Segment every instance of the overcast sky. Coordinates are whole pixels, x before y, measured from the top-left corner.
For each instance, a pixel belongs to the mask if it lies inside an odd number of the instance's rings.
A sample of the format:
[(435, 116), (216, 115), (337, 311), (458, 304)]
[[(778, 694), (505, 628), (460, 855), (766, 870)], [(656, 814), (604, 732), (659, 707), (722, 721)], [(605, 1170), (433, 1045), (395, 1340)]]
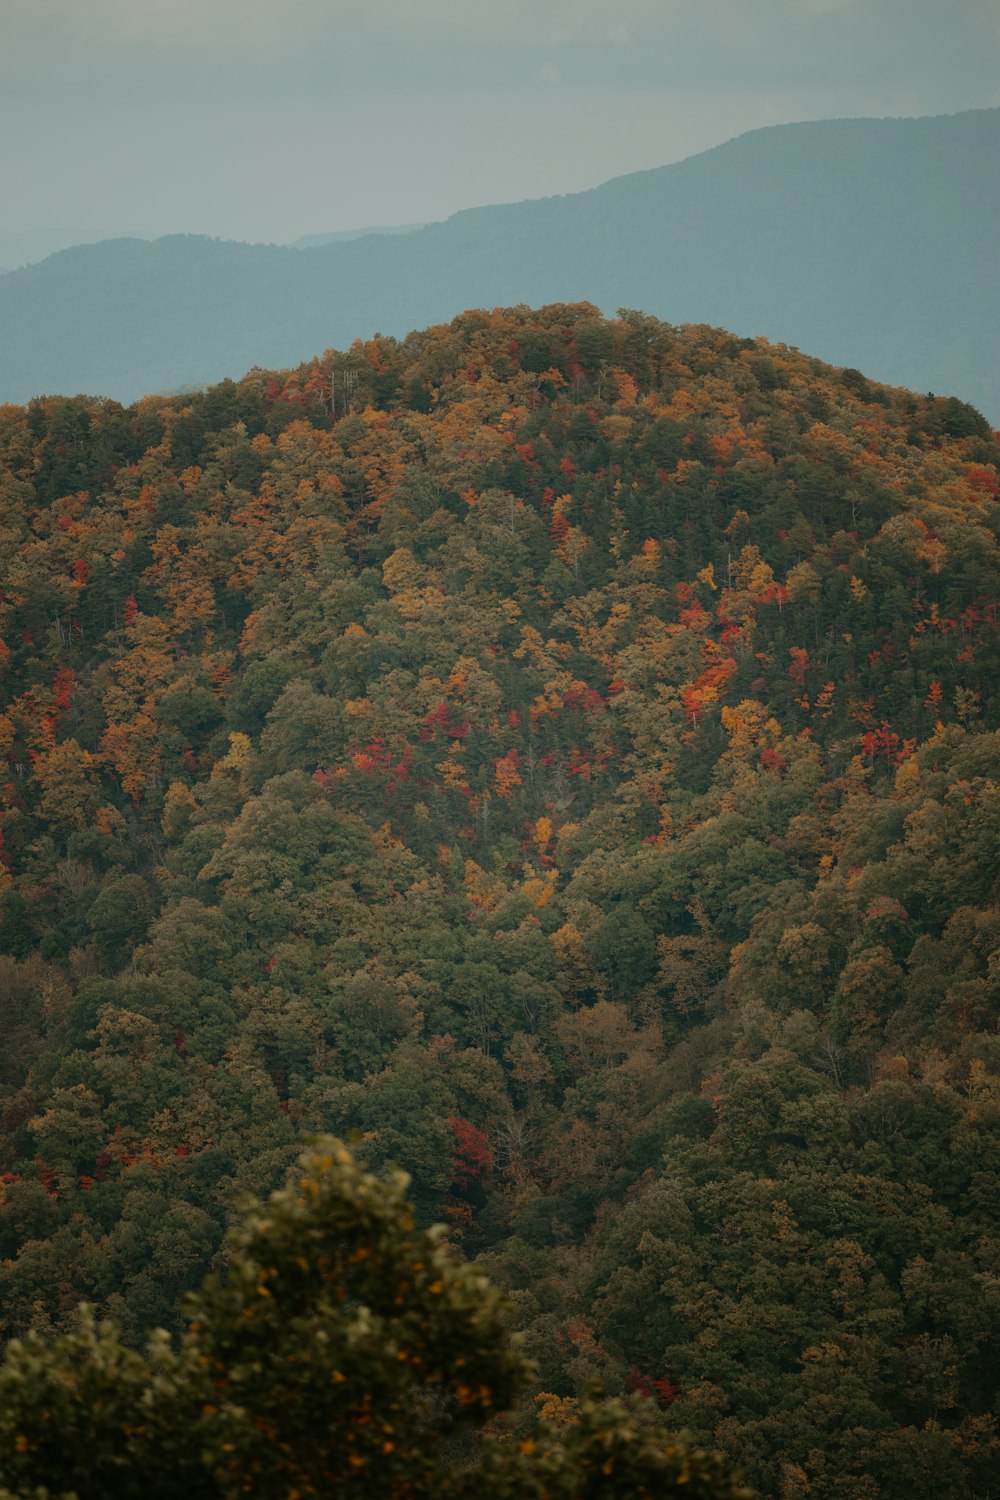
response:
[(0, 0), (0, 118), (5, 146), (0, 164), (0, 231), (70, 226), (90, 231), (199, 232), (228, 237), (284, 241), (305, 233), (442, 218), (459, 208), (582, 189), (621, 173), (674, 161), (757, 126), (814, 118), (934, 114), (1000, 104), (1000, 0), (281, 0)]

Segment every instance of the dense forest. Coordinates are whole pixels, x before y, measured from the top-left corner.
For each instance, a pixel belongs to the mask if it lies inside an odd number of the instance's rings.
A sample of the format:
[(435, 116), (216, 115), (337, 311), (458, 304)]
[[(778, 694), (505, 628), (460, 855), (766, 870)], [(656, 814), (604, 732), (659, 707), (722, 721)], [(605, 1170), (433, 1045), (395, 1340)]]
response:
[(440, 1221), (515, 1304), (538, 1375), (524, 1407), (570, 1426), (591, 1384), (653, 1398), (670, 1425), (723, 1452), (768, 1496), (980, 1500), (1000, 1481), (997, 1415), (1000, 921), (996, 850), (1000, 830), (999, 443), (980, 413), (958, 400), (916, 396), (763, 341), (578, 304), (472, 313), (398, 341), (380, 337), (280, 374), (259, 371), (195, 395), (137, 402), (51, 397), (1, 409), (0, 782), (0, 1306), (4, 1337), (60, 1327), (83, 1299), (140, 1345), (150, 1327), (179, 1328), (181, 1299), (215, 1266), (241, 1196), (278, 1186), (310, 1134), (335, 1131), (373, 1168), (407, 1169), (420, 1222)]

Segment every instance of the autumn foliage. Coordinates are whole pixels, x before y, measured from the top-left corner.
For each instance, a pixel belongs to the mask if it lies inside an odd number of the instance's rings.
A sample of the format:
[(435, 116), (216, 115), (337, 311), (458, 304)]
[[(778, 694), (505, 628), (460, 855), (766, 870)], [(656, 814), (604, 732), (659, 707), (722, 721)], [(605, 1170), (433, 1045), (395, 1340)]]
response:
[(729, 1455), (765, 1494), (912, 1497), (986, 1495), (998, 1470), (995, 1255), (1000, 790), (1000, 448), (984, 419), (960, 401), (881, 387), (782, 346), (580, 305), (469, 311), (445, 326), (329, 352), (301, 367), (125, 407), (81, 397), (0, 408), (0, 1018), (0, 1304), (4, 1337), (67, 1327), (80, 1300), (121, 1327), (124, 1352), (160, 1325), (181, 1338), (183, 1298), (224, 1262), (225, 1233), (247, 1191), (266, 1198), (311, 1136), (335, 1129), (368, 1167), (408, 1170), (416, 1225), (440, 1220), (512, 1298), (536, 1372), (510, 1417), (509, 1442), (526, 1441), (538, 1399), (594, 1445), (588, 1391), (649, 1400), (664, 1422)]

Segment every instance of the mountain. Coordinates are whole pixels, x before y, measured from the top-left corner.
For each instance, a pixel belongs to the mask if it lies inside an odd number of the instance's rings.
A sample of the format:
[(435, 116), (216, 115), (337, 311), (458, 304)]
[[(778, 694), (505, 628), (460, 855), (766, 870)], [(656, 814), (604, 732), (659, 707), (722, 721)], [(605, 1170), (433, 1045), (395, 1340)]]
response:
[[(667, 1424), (727, 1453), (763, 1495), (972, 1500), (995, 1492), (1000, 1463), (996, 1207), (1000, 1185), (1000, 442), (971, 405), (882, 386), (779, 345), (579, 304), (487, 312), (196, 393), (135, 404), (53, 396), (0, 414), (0, 1335), (63, 1324), (81, 1299), (140, 1346), (149, 1327), (179, 1328), (184, 1295), (227, 1261), (222, 1238), (244, 1195), (276, 1187), (310, 1135), (351, 1138), (367, 1167), (404, 1167), (420, 1225), (439, 1221), (512, 1300), (538, 1380), (508, 1430), (516, 1440), (536, 1413), (571, 1425), (595, 1379), (611, 1394), (647, 1396)], [(14, 1436), (8, 1422), (0, 1484), (25, 1495)]]
[(421, 222), (397, 226), (366, 226), (358, 229), (302, 236), (290, 243), (292, 249), (310, 249), (333, 243), (350, 241), (373, 235), (405, 235), (425, 226)]
[(49, 228), (33, 230), (0, 230), (0, 274), (39, 261), (61, 250), (83, 244), (90, 244), (120, 236), (122, 229), (98, 231), (67, 228)]
[(400, 337), (413, 327), (454, 315), (464, 308), (585, 298), (606, 310), (635, 305), (674, 323), (707, 322), (789, 343), (886, 381), (959, 396), (1000, 421), (1000, 303), (995, 294), (995, 247), (1000, 237), (1000, 109), (937, 118), (827, 121), (760, 129), (675, 165), (618, 178), (585, 193), (467, 211), (403, 235), (384, 234), (307, 249), (245, 245), (184, 236), (79, 247), (0, 278), (0, 398), (19, 401), (41, 392), (84, 390), (121, 399), (238, 375), (255, 363), (281, 367), (378, 331)]

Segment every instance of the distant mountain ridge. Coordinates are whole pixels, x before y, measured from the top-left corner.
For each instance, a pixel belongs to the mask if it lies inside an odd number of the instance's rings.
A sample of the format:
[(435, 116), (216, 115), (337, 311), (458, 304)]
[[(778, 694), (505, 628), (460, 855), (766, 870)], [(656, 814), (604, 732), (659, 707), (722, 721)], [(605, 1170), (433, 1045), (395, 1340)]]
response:
[(825, 121), (759, 129), (673, 165), (616, 178), (584, 193), (469, 210), (405, 234), (382, 234), (303, 249), (171, 236), (154, 241), (119, 240), (67, 250), (0, 278), (0, 399), (20, 402), (40, 393), (85, 391), (127, 401), (147, 392), (235, 377), (253, 365), (287, 365), (377, 331), (395, 336), (471, 307), (589, 299), (604, 309), (633, 306), (675, 323), (714, 323), (743, 335), (765, 335), (885, 381), (962, 397), (1000, 423), (1000, 306), (995, 294), (995, 265), (1000, 217), (1000, 109), (929, 118)]
[[(85, 229), (55, 228), (0, 230), (0, 275), (38, 263), (62, 251), (116, 239), (129, 238), (151, 241), (163, 236), (135, 228), (119, 229)], [(295, 249), (315, 248), (329, 243), (350, 241), (370, 235), (406, 234), (423, 227), (425, 223), (412, 223), (403, 225), (369, 225), (358, 228), (306, 234), (287, 241), (272, 239), (238, 243), (283, 244)]]
[(322, 233), (307, 234), (289, 242), (291, 249), (310, 249), (333, 243), (350, 241), (373, 235), (405, 235), (425, 227), (425, 222), (389, 226), (383, 225), (367, 226), (356, 229)]
[(73, 228), (0, 229), (0, 275), (40, 261), (62, 250), (113, 238), (121, 238), (123, 234), (148, 239), (155, 237), (131, 227), (124, 231), (120, 225), (113, 229), (101, 230)]

